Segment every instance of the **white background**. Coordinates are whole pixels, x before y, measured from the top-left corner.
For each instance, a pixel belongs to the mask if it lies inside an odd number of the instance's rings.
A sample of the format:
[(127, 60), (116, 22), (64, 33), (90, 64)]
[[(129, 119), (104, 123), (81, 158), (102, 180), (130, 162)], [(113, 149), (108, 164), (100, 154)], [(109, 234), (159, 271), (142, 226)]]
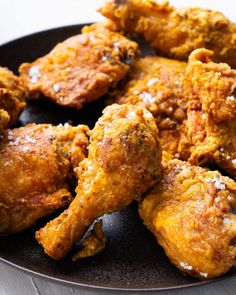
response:
[[(104, 2), (101, 0), (0, 0), (0, 43), (3, 43), (18, 37), (34, 32), (50, 28), (66, 25), (76, 24), (85, 22), (101, 20), (102, 18), (95, 10)], [(200, 7), (210, 8), (222, 11), (228, 17), (236, 22), (236, 0), (173, 0), (169, 2), (174, 5), (189, 6), (202, 6)]]

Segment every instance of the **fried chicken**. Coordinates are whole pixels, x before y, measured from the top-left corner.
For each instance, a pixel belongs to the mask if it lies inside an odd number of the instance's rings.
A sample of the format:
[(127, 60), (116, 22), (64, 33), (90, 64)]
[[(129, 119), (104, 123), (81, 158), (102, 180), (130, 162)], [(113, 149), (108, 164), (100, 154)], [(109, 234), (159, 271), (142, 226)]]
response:
[(222, 13), (200, 8), (181, 8), (177, 9), (169, 5), (168, 2), (160, 3), (153, 0), (108, 0), (100, 10), (103, 15), (111, 20), (122, 30), (128, 33), (141, 35), (157, 50), (158, 54), (169, 57), (181, 60), (187, 60), (191, 52), (195, 49), (203, 47), (214, 51), (216, 62), (222, 61), (227, 63), (236, 68), (236, 25), (226, 18)]
[(81, 249), (73, 256), (72, 261), (74, 262), (81, 259), (94, 256), (98, 254), (105, 248), (106, 244), (106, 237), (103, 230), (102, 226), (103, 224), (102, 220), (99, 220), (94, 226), (93, 230), (91, 231), (87, 237), (83, 240), (82, 245), (82, 249)]
[(20, 232), (28, 228), (35, 223), (35, 221), (42, 217), (50, 214), (59, 208), (69, 204), (72, 199), (70, 191), (71, 180), (73, 176), (73, 171), (87, 155), (87, 149), (88, 141), (87, 137), (88, 127), (81, 125), (77, 127), (67, 126), (62, 126), (54, 127), (48, 124), (31, 124), (24, 127), (4, 131), (0, 144), (0, 235), (7, 235)]
[(208, 162), (212, 162), (223, 168), (227, 173), (236, 178), (236, 70), (232, 70), (228, 65), (223, 63), (217, 64), (211, 61), (212, 52), (205, 49), (197, 49), (190, 56), (186, 74), (194, 95), (196, 98), (189, 103), (187, 124), (186, 122), (188, 137), (191, 144), (191, 155), (189, 161), (192, 164), (200, 165)]
[(171, 262), (183, 272), (202, 279), (209, 279), (224, 274), (232, 267), (236, 267), (236, 216), (233, 212), (236, 208), (236, 183), (228, 177), (224, 177), (217, 171), (209, 171), (200, 167), (190, 165), (189, 163), (175, 159), (168, 162), (163, 161), (163, 178), (146, 196), (145, 200), (140, 204), (139, 211), (140, 215), (148, 229), (154, 234), (158, 242), (164, 249)]
[(111, 93), (111, 97), (110, 101), (114, 101), (120, 104), (129, 103), (127, 104), (139, 105), (146, 108), (153, 114), (159, 130), (159, 135), (162, 149), (171, 153), (183, 159), (187, 159), (189, 155), (188, 149), (184, 147), (182, 142), (185, 140), (185, 131), (184, 122), (186, 119), (187, 102), (189, 97), (188, 93), (188, 89), (185, 85), (185, 71), (187, 63), (159, 57), (155, 56), (148, 56), (135, 62), (130, 73), (128, 81), (123, 87)]
[(134, 200), (140, 200), (142, 194), (160, 179), (160, 162), (161, 154), (158, 137), (158, 131), (154, 120), (151, 114), (146, 110), (138, 106), (124, 105), (119, 105), (115, 104), (106, 108), (91, 133), (88, 158), (81, 162), (78, 171), (78, 175), (79, 181), (76, 190), (77, 195), (68, 208), (60, 216), (46, 224), (45, 227), (36, 232), (36, 238), (43, 247), (46, 254), (56, 260), (63, 258), (68, 253), (78, 240), (80, 240), (96, 218), (106, 213), (110, 213), (120, 210), (128, 205)]
[(20, 114), (25, 106), (24, 98), (25, 94), (25, 90), (19, 78), (12, 73), (11, 71), (6, 68), (0, 67), (0, 133), (3, 129), (15, 124)]
[(60, 105), (73, 107), (78, 109), (82, 108), (84, 104), (95, 100), (104, 95), (110, 89), (115, 87), (119, 81), (123, 79), (127, 74), (133, 61), (138, 57), (139, 53), (138, 44), (129, 40), (118, 33), (112, 32), (102, 26), (96, 30), (89, 30), (87, 27), (87, 32), (70, 38), (59, 44), (47, 55), (38, 59), (32, 63), (25, 63), (20, 66), (19, 71), (22, 79), (27, 87), (31, 98), (43, 95)]

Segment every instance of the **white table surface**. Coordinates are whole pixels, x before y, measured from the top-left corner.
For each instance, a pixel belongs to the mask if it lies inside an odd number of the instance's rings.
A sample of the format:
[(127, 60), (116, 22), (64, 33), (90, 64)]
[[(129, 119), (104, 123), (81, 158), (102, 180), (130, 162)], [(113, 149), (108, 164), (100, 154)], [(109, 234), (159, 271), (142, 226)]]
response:
[[(4, 43), (18, 37), (38, 31), (55, 27), (80, 23), (101, 20), (102, 18), (96, 11), (103, 1), (101, 0), (15, 0), (0, 0), (0, 44)], [(63, 286), (37, 278), (14, 269), (4, 264), (0, 263), (0, 295), (76, 295), (81, 294), (88, 295), (97, 294), (97, 292), (92, 290), (81, 290), (74, 288)], [(231, 295), (236, 294), (236, 278), (231, 278), (219, 282), (200, 287), (178, 290), (167, 292), (160, 292), (157, 294), (197, 295), (199, 294), (204, 295), (208, 294), (217, 295)], [(220, 10), (228, 17), (236, 22), (236, 1), (230, 0), (190, 0), (186, 1), (182, 0), (174, 0), (170, 3), (181, 6), (187, 5), (198, 6)]]

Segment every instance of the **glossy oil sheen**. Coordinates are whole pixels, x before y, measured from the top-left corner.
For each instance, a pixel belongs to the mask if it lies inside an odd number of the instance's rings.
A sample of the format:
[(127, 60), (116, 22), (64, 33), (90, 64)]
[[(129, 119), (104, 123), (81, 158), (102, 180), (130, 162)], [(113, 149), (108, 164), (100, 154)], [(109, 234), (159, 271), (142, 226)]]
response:
[[(104, 216), (104, 227), (107, 238), (107, 247), (102, 253), (95, 257), (82, 260), (73, 264), (70, 256), (59, 262), (54, 261), (44, 254), (42, 249), (37, 243), (34, 237), (35, 230), (44, 225), (50, 219), (43, 219), (33, 228), (18, 235), (0, 238), (0, 260), (27, 271), (61, 283), (81, 287), (98, 288), (102, 294), (107, 288), (111, 294), (113, 290), (123, 290), (150, 291), (195, 286), (207, 283), (181, 274), (169, 261), (161, 247), (157, 244), (153, 236), (143, 225), (137, 213), (137, 205), (133, 204), (128, 208), (118, 213)], [(45, 31), (24, 37), (0, 46), (0, 65), (8, 67), (16, 73), (19, 65), (23, 62), (29, 62), (45, 54), (59, 42), (66, 38), (79, 33), (83, 24)], [(60, 107), (48, 102), (42, 101), (31, 103), (21, 115), (19, 125), (24, 125), (31, 122), (42, 123), (64, 123), (69, 120), (74, 125), (81, 123), (87, 124), (92, 128), (104, 108), (104, 98), (88, 105), (80, 111)], [(144, 56), (154, 52), (141, 40), (142, 52)]]

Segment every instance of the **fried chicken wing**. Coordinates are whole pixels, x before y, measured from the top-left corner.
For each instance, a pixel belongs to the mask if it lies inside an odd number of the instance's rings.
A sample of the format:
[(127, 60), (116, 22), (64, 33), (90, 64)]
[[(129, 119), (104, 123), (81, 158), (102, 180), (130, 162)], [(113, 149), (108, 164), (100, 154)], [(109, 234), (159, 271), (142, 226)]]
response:
[(221, 167), (236, 179), (236, 70), (232, 70), (228, 65), (223, 63), (217, 64), (211, 61), (212, 52), (205, 49), (197, 49), (190, 56), (188, 66), (186, 71), (186, 75), (192, 88), (194, 99), (189, 103), (187, 124), (187, 129), (189, 140), (192, 146), (191, 149), (190, 163), (199, 165), (208, 162), (212, 162)]
[(177, 9), (171, 6), (166, 2), (160, 4), (156, 1), (152, 0), (108, 0), (100, 10), (103, 15), (110, 19), (125, 32), (138, 34), (144, 37), (157, 51), (161, 55), (183, 60), (187, 60), (191, 52), (195, 49), (203, 47), (214, 51), (216, 61), (223, 61), (229, 64), (233, 67), (236, 67), (236, 25), (228, 20), (222, 13), (200, 8), (183, 8)]
[(5, 128), (14, 125), (25, 106), (24, 98), (25, 96), (25, 90), (19, 78), (12, 73), (11, 71), (6, 68), (0, 67), (0, 132)]
[(31, 124), (24, 127), (4, 131), (0, 144), (0, 235), (6, 235), (20, 232), (34, 224), (37, 219), (50, 214), (59, 208), (69, 204), (72, 198), (69, 188), (71, 184), (70, 180), (73, 175), (73, 168), (77, 167), (87, 154), (88, 139), (87, 138), (88, 128), (82, 125), (77, 127), (66, 126), (56, 127), (46, 124)]
[(43, 228), (36, 232), (36, 238), (43, 247), (46, 254), (57, 260), (63, 258), (71, 249), (77, 241), (81, 239), (89, 227), (98, 216), (120, 210), (128, 205), (134, 200), (139, 200), (142, 194), (154, 184), (157, 182), (160, 176), (160, 160), (161, 154), (158, 137), (158, 131), (154, 120), (151, 114), (146, 110), (138, 106), (124, 105), (117, 105), (115, 104), (106, 108), (101, 118), (99, 119), (91, 133), (88, 158), (81, 162), (78, 171), (78, 175), (79, 181), (76, 190), (77, 195), (68, 208), (58, 217), (50, 222)]
[(110, 31), (104, 27), (99, 29), (91, 30), (87, 28), (87, 32), (70, 38), (59, 44), (47, 55), (38, 59), (32, 63), (25, 63), (20, 66), (19, 71), (24, 82), (28, 89), (30, 97), (38, 97), (42, 94), (49, 98), (60, 105), (74, 107), (79, 109), (86, 103), (93, 101), (104, 95), (110, 89), (115, 87), (117, 83), (127, 75), (131, 64), (139, 54), (138, 44), (127, 39), (118, 33)]
[(189, 163), (175, 159), (168, 162), (163, 161), (163, 178), (146, 196), (139, 208), (140, 215), (148, 229), (152, 231), (158, 242), (164, 249), (171, 262), (182, 271), (201, 279), (209, 279), (224, 274), (232, 267), (236, 267), (236, 216), (233, 212), (236, 208), (236, 183), (228, 177), (224, 177), (217, 171), (209, 171), (200, 167), (190, 165)]
[(128, 82), (120, 89), (114, 91), (111, 95), (111, 100), (120, 104), (129, 103), (127, 104), (139, 105), (146, 108), (153, 114), (159, 130), (159, 135), (162, 149), (171, 153), (177, 157), (181, 156), (182, 159), (187, 159), (189, 155), (189, 150), (183, 148), (183, 144), (181, 144), (185, 137), (184, 133), (185, 129), (183, 125), (187, 115), (186, 113), (188, 97), (188, 89), (185, 85), (185, 71), (187, 63), (159, 57), (155, 56), (148, 56), (135, 62), (129, 75)]

